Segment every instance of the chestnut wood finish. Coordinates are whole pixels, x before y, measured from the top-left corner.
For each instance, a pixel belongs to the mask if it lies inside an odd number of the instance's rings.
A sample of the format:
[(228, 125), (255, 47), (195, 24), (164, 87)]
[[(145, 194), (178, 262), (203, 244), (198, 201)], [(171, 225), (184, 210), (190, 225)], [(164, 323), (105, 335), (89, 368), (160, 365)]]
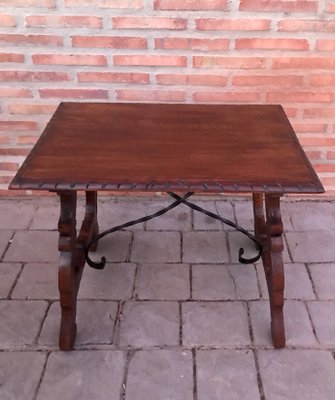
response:
[[(61, 103), (38, 141), (10, 185), (10, 189), (43, 189), (57, 192), (60, 197), (61, 212), (58, 226), (60, 259), (59, 274), (60, 301), (62, 309), (59, 345), (62, 350), (72, 350), (76, 334), (76, 309), (77, 295), (85, 260), (85, 249), (89, 242), (98, 235), (97, 212), (97, 190), (146, 191), (180, 191), (210, 193), (235, 193), (244, 192), (253, 194), (255, 234), (262, 247), (262, 259), (270, 297), (272, 335), (274, 347), (285, 347), (285, 337), (283, 311), (284, 299), (283, 238), (283, 226), (280, 210), (280, 197), (286, 193), (323, 193), (323, 187), (301, 147), (281, 105), (192, 105), (76, 103)], [(77, 190), (86, 190), (86, 212), (78, 237), (76, 227)]]

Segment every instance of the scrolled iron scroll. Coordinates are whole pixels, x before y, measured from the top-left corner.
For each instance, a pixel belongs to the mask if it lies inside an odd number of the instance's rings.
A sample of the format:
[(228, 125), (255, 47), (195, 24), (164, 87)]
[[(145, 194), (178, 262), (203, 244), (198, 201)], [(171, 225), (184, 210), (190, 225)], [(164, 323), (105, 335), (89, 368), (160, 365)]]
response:
[(189, 192), (182, 196), (180, 196), (172, 192), (167, 192), (175, 201), (168, 206), (162, 209), (157, 212), (135, 220), (130, 221), (121, 225), (116, 226), (101, 233), (88, 244), (85, 251), (85, 259), (89, 266), (95, 269), (103, 269), (107, 261), (105, 256), (101, 258), (100, 262), (96, 262), (90, 259), (89, 254), (91, 246), (107, 235), (121, 230), (137, 224), (145, 222), (162, 215), (166, 213), (181, 204), (184, 204), (194, 210), (204, 214), (225, 224), (232, 227), (246, 236), (255, 243), (257, 253), (256, 257), (248, 258), (243, 257), (244, 251), (243, 247), (239, 249), (239, 262), (245, 264), (255, 263), (260, 259), (262, 252), (262, 246), (255, 236), (237, 224), (214, 213), (206, 210), (187, 200), (190, 197), (195, 193)]

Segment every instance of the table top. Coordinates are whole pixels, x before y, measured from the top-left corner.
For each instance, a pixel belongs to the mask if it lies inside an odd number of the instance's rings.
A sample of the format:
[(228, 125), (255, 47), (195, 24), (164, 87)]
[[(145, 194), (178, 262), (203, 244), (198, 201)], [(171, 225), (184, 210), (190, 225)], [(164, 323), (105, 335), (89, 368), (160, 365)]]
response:
[(66, 190), (178, 191), (213, 192), (320, 193), (324, 190), (301, 146), (281, 106), (277, 105), (213, 105), (193, 104), (61, 103), (34, 147), (10, 184), (11, 189)]

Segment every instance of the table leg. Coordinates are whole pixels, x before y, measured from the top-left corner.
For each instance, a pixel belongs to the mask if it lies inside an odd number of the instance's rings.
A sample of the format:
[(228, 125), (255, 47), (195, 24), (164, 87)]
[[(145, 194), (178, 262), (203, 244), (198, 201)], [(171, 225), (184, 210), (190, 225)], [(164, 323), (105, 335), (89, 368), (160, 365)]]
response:
[(61, 350), (72, 350), (74, 344), (76, 333), (76, 310), (77, 296), (85, 262), (85, 248), (89, 241), (98, 234), (97, 213), (97, 196), (96, 192), (86, 192), (86, 210), (84, 219), (79, 233), (77, 238), (76, 223), (77, 193), (70, 191), (59, 191), (61, 211), (58, 225), (59, 237), (58, 248), (60, 252), (60, 259), (58, 281), (60, 294), (61, 316), (61, 320), (59, 336), (59, 346)]
[(283, 225), (280, 210), (280, 195), (265, 195), (265, 201), (266, 219), (264, 215), (264, 198), (263, 194), (254, 194), (253, 198), (255, 225), (255, 234), (257, 239), (261, 242), (263, 249), (262, 256), (262, 260), (266, 277), (270, 300), (271, 316), (271, 328), (274, 347), (280, 348), (285, 346), (285, 334), (283, 313), (284, 297), (284, 271), (282, 255), (283, 247)]

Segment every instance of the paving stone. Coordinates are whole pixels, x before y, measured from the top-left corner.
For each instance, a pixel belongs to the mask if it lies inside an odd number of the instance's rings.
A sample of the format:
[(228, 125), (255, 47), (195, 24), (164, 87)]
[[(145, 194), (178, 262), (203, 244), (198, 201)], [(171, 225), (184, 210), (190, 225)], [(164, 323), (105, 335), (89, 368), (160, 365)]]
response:
[(195, 300), (233, 300), (237, 299), (233, 277), (227, 267), (223, 265), (194, 265), (192, 268), (192, 298)]
[[(98, 207), (98, 219), (99, 227), (101, 232), (111, 228), (131, 221), (137, 219), (141, 218), (147, 215), (148, 211), (148, 203), (144, 198), (121, 199), (115, 198), (111, 198), (99, 202)], [(132, 231), (135, 230), (143, 230), (145, 224), (141, 223), (128, 228), (127, 229)]]
[(60, 213), (60, 203), (57, 195), (55, 198), (43, 199), (37, 203), (37, 210), (33, 217), (32, 222), (29, 229), (36, 230), (57, 230), (57, 226)]
[[(194, 230), (199, 230), (212, 231), (221, 230), (223, 229), (223, 225), (221, 222), (194, 210), (193, 213), (193, 222)], [(214, 201), (194, 201), (195, 204), (204, 209), (214, 213), (218, 215), (218, 209), (217, 209)]]
[(125, 364), (125, 357), (123, 353), (119, 351), (76, 351), (74, 352), (55, 352), (50, 355), (42, 382), (37, 396), (37, 400), (72, 400), (76, 399), (89, 400), (119, 400), (123, 375)]
[(13, 236), (13, 232), (11, 231), (1, 231), (0, 229), (0, 257), (2, 256), (6, 249), (10, 241), (12, 236)]
[[(75, 346), (86, 344), (108, 344), (112, 343), (113, 329), (117, 311), (117, 303), (109, 301), (77, 301), (77, 333)], [(56, 302), (51, 305), (38, 341), (38, 344), (43, 345), (49, 345), (58, 346), (58, 337), (61, 314), (60, 303)]]
[[(173, 209), (169, 211), (165, 214), (151, 220), (146, 223), (147, 230), (183, 230), (183, 231), (192, 229), (191, 213), (191, 209), (185, 205), (181, 204)], [(174, 202), (173, 198), (169, 201), (156, 202), (150, 206), (148, 210), (148, 214), (154, 213)]]
[(149, 346), (178, 345), (179, 341), (179, 311), (177, 302), (150, 302), (129, 302), (125, 304), (121, 321), (120, 336), (119, 344), (134, 347)]
[[(256, 249), (254, 242), (245, 235), (239, 232), (233, 231), (228, 232), (228, 236), (229, 246), (231, 257), (232, 263), (239, 263), (239, 250), (241, 247), (244, 251), (243, 257), (247, 259), (251, 259), (257, 256), (258, 252)], [(284, 249), (282, 253), (283, 262), (291, 262), (289, 254), (285, 242), (284, 243)]]
[(250, 344), (249, 330), (248, 326), (247, 311), (245, 305), (241, 302), (226, 302), (222, 303), (216, 302), (187, 302), (182, 304), (183, 336), (183, 344), (189, 346), (241, 346)]
[(308, 266), (310, 271), (311, 275), (318, 298), (322, 300), (335, 300), (335, 263), (326, 263), (324, 264), (312, 264)]
[(177, 232), (159, 232), (149, 231), (147, 232), (134, 232), (134, 241), (131, 254), (131, 261), (136, 262), (181, 262), (181, 253), (180, 234)]
[(0, 263), (0, 277), (1, 275), (0, 284), (0, 299), (6, 298), (9, 294), (21, 269), (21, 265), (20, 264), (12, 263)]
[(90, 258), (95, 261), (100, 261), (101, 257), (105, 256), (108, 262), (124, 262), (128, 259), (129, 251), (131, 240), (131, 232), (124, 231), (120, 231), (106, 236), (99, 241), (97, 251), (93, 253), (90, 253)]
[(289, 214), (290, 214), (293, 226), (296, 231), (307, 231), (328, 229), (333, 229), (335, 225), (335, 203), (327, 202), (320, 202), (302, 201), (297, 202), (290, 202), (285, 204), (285, 208)]
[(316, 332), (316, 334), (320, 342), (325, 345), (334, 346), (335, 344), (335, 301), (314, 301), (312, 302), (308, 302), (308, 306), (311, 316)]
[[(305, 304), (301, 302), (292, 300), (286, 300), (284, 306), (284, 319), (286, 335), (286, 344), (290, 346), (316, 346), (317, 344), (309, 318)], [(254, 335), (254, 341), (257, 346), (269, 346), (273, 347), (271, 335), (271, 326), (270, 305), (268, 301), (259, 301), (255, 302), (250, 302), (250, 313)]]
[(290, 232), (286, 233), (289, 248), (294, 262), (309, 262), (313, 263), (335, 261), (335, 231), (327, 230), (318, 230), (320, 231), (298, 232)]
[(224, 397), (225, 400), (260, 400), (259, 392), (257, 384), (257, 376), (253, 354), (250, 350), (245, 351), (231, 350), (201, 350), (196, 353), (197, 367), (197, 391), (199, 399), (214, 400), (220, 399)]
[(33, 400), (43, 369), (46, 357), (46, 354), (39, 352), (0, 352), (0, 398), (3, 400)]
[(196, 263), (223, 263), (229, 261), (226, 233), (220, 232), (209, 231), (207, 232), (187, 232), (183, 233), (183, 262)]
[(13, 240), (6, 253), (4, 259), (5, 261), (26, 262), (55, 262), (59, 260), (58, 243), (58, 232), (42, 231), (17, 231), (14, 236)]
[(161, 400), (165, 399), (182, 400), (193, 400), (193, 386), (192, 357), (190, 351), (160, 350), (155, 351), (144, 351), (136, 352), (133, 358), (130, 362), (127, 382), (126, 395), (126, 400), (137, 400), (150, 399)]
[(139, 299), (166, 300), (182, 300), (190, 298), (190, 266), (183, 264), (141, 264), (139, 267), (136, 282), (135, 295)]
[(49, 264), (47, 263), (29, 263), (25, 265), (14, 289), (11, 298), (16, 299), (59, 299), (58, 280), (58, 265), (54, 263)]
[[(284, 263), (285, 283), (285, 288), (284, 295), (286, 299), (290, 299), (311, 300), (315, 299), (315, 295), (313, 291), (313, 287), (304, 264), (294, 263)], [(258, 275), (263, 298), (268, 299), (269, 297), (263, 266), (258, 263)]]
[(136, 268), (134, 264), (125, 263), (123, 264), (110, 264), (108, 262), (103, 270), (97, 270), (86, 266), (84, 270), (82, 279), (78, 295), (78, 298), (83, 299), (95, 299), (118, 300), (128, 299), (131, 298), (132, 294)]
[(40, 325), (47, 309), (47, 302), (43, 301), (27, 301), (3, 300), (0, 303), (0, 318), (1, 322), (0, 327), (0, 342), (2, 346), (32, 344), (36, 337), (40, 327)]
[[(245, 229), (253, 231), (254, 229), (253, 205), (252, 201), (236, 201), (234, 203), (236, 218), (239, 225)], [(281, 201), (281, 214), (285, 231), (292, 231), (293, 227), (290, 218), (290, 213), (286, 212), (286, 203)]]
[(27, 229), (33, 217), (36, 210), (37, 204), (35, 201), (28, 200), (2, 199), (0, 201), (0, 216), (1, 224), (0, 229), (4, 230), (9, 229)]
[(260, 295), (258, 288), (256, 271), (254, 265), (247, 265), (240, 264), (236, 265), (229, 265), (228, 268), (232, 277), (233, 277), (235, 283), (236, 293), (237, 299), (249, 300), (254, 299), (259, 299)]
[(265, 397), (268, 400), (300, 399), (309, 400), (331, 400), (334, 398), (335, 384), (335, 364), (331, 352), (311, 350), (284, 350), (269, 350), (259, 351), (259, 362)]
[[(236, 221), (234, 209), (233, 204), (229, 201), (224, 201), (226, 200), (222, 201), (217, 201), (215, 202), (218, 212), (219, 216), (231, 221), (231, 222), (236, 223)], [(234, 228), (226, 224), (223, 224), (223, 229), (226, 230), (232, 230), (236, 228)]]

